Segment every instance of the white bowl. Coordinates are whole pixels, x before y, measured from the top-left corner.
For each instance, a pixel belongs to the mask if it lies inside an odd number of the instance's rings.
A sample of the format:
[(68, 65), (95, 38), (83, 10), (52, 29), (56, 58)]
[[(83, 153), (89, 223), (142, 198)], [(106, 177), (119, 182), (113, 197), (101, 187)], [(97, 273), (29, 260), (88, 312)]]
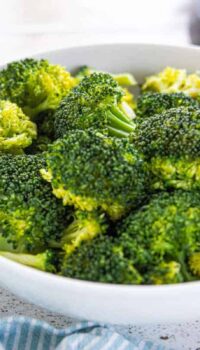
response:
[[(112, 285), (82, 281), (56, 276), (29, 268), (0, 257), (0, 284), (19, 296), (48, 309), (66, 315), (78, 318), (118, 324), (137, 324), (159, 322), (190, 321), (200, 317), (200, 282), (193, 282), (174, 285), (154, 286), (136, 286)], [(53, 62), (64, 65), (70, 70), (82, 65), (87, 64), (98, 69), (113, 72), (121, 72), (125, 71), (134, 73), (135, 77), (140, 81), (147, 75), (160, 70), (169, 65), (179, 68), (186, 68), (190, 71), (194, 71), (200, 68), (200, 49), (193, 47), (177, 47), (157, 45), (133, 44), (114, 44), (72, 48), (49, 52), (36, 56), (46, 58)]]

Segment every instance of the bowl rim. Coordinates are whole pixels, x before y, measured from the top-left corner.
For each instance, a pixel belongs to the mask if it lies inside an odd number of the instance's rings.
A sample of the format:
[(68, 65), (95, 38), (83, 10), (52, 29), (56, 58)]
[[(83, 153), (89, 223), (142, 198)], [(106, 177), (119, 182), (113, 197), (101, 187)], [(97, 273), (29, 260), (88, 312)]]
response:
[(17, 270), (20, 273), (28, 274), (33, 277), (37, 279), (45, 279), (49, 282), (55, 284), (72, 286), (77, 285), (84, 289), (87, 288), (95, 290), (100, 289), (105, 291), (106, 290), (112, 292), (128, 292), (132, 291), (139, 292), (143, 294), (154, 295), (159, 294), (157, 295), (165, 294), (171, 292), (171, 293), (185, 290), (185, 292), (190, 292), (193, 288), (198, 286), (200, 289), (200, 281), (196, 281), (184, 282), (174, 284), (152, 285), (116, 284), (91, 281), (84, 280), (62, 276), (47, 272), (36, 269), (16, 262), (12, 261), (7, 258), (0, 256), (0, 265), (2, 261), (4, 263), (8, 266), (9, 269)]
[[(152, 42), (126, 41), (118, 41), (110, 41), (112, 42), (108, 42), (104, 43), (102, 42), (94, 44), (89, 44), (81, 43), (77, 45), (73, 45), (71, 44), (68, 46), (64, 46), (60, 48), (56, 49), (52, 49), (43, 51), (39, 51), (36, 53), (32, 55), (28, 55), (28, 57), (36, 58), (51, 54), (57, 53), (61, 53), (64, 51), (70, 51), (82, 49), (90, 49), (97, 48), (110, 47), (127, 46), (148, 47), (166, 49), (177, 49), (191, 51), (200, 52), (200, 46), (188, 43), (184, 44), (164, 44)], [(24, 59), (27, 58), (27, 55), (15, 55), (17, 56), (13, 59), (2, 64), (0, 64), (0, 70), (5, 66), (10, 63), (15, 61), (16, 60)]]

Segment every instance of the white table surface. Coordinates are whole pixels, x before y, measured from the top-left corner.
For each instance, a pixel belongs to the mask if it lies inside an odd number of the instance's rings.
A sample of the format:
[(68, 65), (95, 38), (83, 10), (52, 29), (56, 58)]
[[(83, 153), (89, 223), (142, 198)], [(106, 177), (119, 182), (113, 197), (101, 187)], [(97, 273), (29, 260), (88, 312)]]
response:
[[(105, 42), (129, 42), (134, 41), (182, 44), (189, 43), (188, 25), (190, 0), (123, 0), (123, 10), (117, 0), (69, 0), (57, 0), (54, 4), (54, 0), (27, 1), (23, 0), (8, 0), (3, 2), (4, 12), (0, 11), (0, 64), (4, 63), (19, 57), (29, 56), (39, 52), (62, 47)], [(160, 342), (176, 349), (200, 350), (200, 320), (195, 320), (191, 323), (144, 326), (139, 327), (132, 325), (128, 327), (116, 327), (124, 334), (131, 334), (146, 339), (150, 339)], [(23, 315), (44, 320), (58, 327), (65, 327), (77, 321), (60, 316), (24, 302), (3, 289), (0, 289), (0, 318), (12, 315)], [(57, 13), (53, 8), (58, 1), (63, 5), (69, 6)], [(43, 17), (46, 1), (52, 5), (47, 15)], [(28, 8), (27, 4), (31, 4), (33, 8)], [(19, 3), (21, 7), (16, 7)]]

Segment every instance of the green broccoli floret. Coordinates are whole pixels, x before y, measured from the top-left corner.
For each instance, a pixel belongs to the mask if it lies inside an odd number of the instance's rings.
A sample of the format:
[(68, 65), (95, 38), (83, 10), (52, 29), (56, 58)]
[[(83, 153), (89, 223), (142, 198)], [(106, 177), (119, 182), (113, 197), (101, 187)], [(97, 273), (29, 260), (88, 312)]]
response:
[(146, 171), (146, 167), (141, 157), (131, 144), (128, 139), (109, 138), (99, 133), (95, 133), (78, 130), (67, 135), (50, 146), (47, 155), (47, 170), (43, 169), (41, 173), (44, 178), (52, 184), (53, 192), (58, 198), (62, 198), (64, 205), (73, 205), (77, 208), (82, 210), (91, 211), (101, 208), (113, 219), (118, 219), (130, 208), (138, 204), (142, 199), (147, 181), (148, 175)]
[(0, 98), (8, 100), (15, 103), (22, 108), (24, 112), (32, 118), (36, 117), (40, 112), (48, 110), (55, 110), (58, 106), (61, 100), (69, 91), (73, 87), (77, 84), (76, 79), (70, 76), (70, 73), (65, 70), (62, 66), (50, 64), (47, 60), (24, 59), (24, 60), (14, 62), (9, 64), (5, 69), (0, 72)]
[[(132, 74), (128, 73), (121, 73), (117, 74), (109, 74), (114, 78), (112, 79), (116, 80), (119, 85), (124, 86), (133, 86), (137, 85), (137, 82)], [(82, 66), (78, 69), (78, 70), (75, 77), (80, 81), (87, 76), (89, 76), (93, 74), (94, 73), (105, 73), (107, 72), (100, 71), (92, 68), (86, 65)]]
[(200, 106), (198, 102), (192, 98), (188, 96), (183, 93), (173, 93), (169, 94), (165, 93), (147, 92), (148, 93), (144, 93), (138, 98), (137, 105), (137, 109), (136, 113), (138, 117), (142, 118), (147, 118), (152, 116), (156, 114), (160, 114), (168, 110), (168, 109), (182, 107), (195, 107), (200, 108)]
[(115, 247), (114, 240), (112, 237), (105, 235), (101, 235), (88, 242), (83, 242), (78, 249), (77, 249), (71, 254), (66, 253), (62, 266), (62, 274), (65, 276), (85, 280), (103, 282), (108, 283), (131, 284), (140, 284), (142, 280), (141, 276), (134, 266), (132, 261), (130, 259), (126, 259), (122, 250)]
[(108, 226), (108, 221), (103, 213), (93, 212), (74, 211), (71, 215), (72, 219), (64, 231), (62, 236), (59, 242), (50, 242), (50, 246), (54, 248), (60, 248), (69, 254), (73, 252), (83, 241), (89, 241), (98, 235), (106, 233)]
[(200, 232), (200, 194), (195, 192), (186, 192), (178, 191), (174, 193), (162, 193), (153, 197), (150, 202), (136, 212), (131, 214), (120, 223), (118, 224), (117, 231), (119, 247), (123, 247), (123, 250), (127, 259), (131, 260), (137, 270), (143, 277), (143, 283), (153, 283), (157, 284), (166, 283), (172, 283), (191, 280), (196, 278), (191, 274), (188, 262), (189, 257), (194, 253), (199, 250)]
[(12, 103), (8, 101), (0, 100), (0, 152), (7, 153), (23, 153), (23, 149), (29, 146), (32, 142), (37, 136), (37, 129), (36, 125), (32, 122), (30, 120), (15, 103)]
[(153, 187), (158, 188), (163, 188), (167, 187), (188, 189), (200, 187), (200, 163), (199, 159), (200, 153), (200, 131), (199, 127), (200, 113), (200, 109), (189, 107), (171, 108), (165, 112), (156, 115), (146, 119), (139, 124), (135, 133), (135, 144), (139, 151), (144, 154), (149, 161), (149, 165), (151, 172), (155, 175)]
[(21, 254), (13, 252), (10, 252), (0, 251), (0, 256), (4, 257), (8, 259), (27, 266), (36, 268), (37, 269), (48, 272), (55, 273), (57, 272), (58, 258), (58, 257), (57, 253), (50, 250), (48, 250), (44, 252), (39, 254), (34, 255), (30, 254)]
[(136, 284), (167, 284), (195, 280), (200, 271), (199, 266), (200, 212), (200, 193), (178, 191), (174, 193), (162, 193), (153, 197), (145, 206), (130, 214), (124, 219), (116, 224), (116, 234), (113, 236), (105, 235), (101, 235), (89, 241), (83, 242), (77, 248), (72, 251), (66, 251), (62, 266), (62, 275), (79, 279), (111, 283)]
[[(14, 156), (6, 155), (0, 157), (0, 235), (5, 238), (14, 250), (19, 253), (31, 253), (35, 254), (44, 251), (49, 245), (51, 240), (60, 241), (63, 233), (69, 222), (69, 216), (71, 216), (71, 211), (68, 207), (63, 207), (62, 202), (53, 196), (51, 186), (41, 178), (39, 170), (47, 165), (42, 155), (20, 155)], [(0, 250), (4, 249), (0, 244)]]
[(124, 95), (124, 91), (112, 77), (111, 75), (102, 73), (95, 73), (90, 76), (83, 79), (80, 84), (71, 91), (62, 101), (59, 107), (55, 113), (55, 136), (58, 138), (63, 136), (70, 131), (77, 129), (82, 130), (92, 128), (112, 136), (122, 137), (126, 137), (135, 130), (135, 126), (132, 120), (134, 115), (132, 110), (125, 101), (121, 101)]

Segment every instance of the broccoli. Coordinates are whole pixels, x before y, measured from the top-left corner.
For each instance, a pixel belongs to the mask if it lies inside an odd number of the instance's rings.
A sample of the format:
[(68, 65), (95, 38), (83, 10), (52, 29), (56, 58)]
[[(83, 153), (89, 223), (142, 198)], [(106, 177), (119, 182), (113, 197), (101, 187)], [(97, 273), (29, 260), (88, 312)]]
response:
[(123, 250), (127, 259), (131, 260), (135, 267), (143, 277), (143, 283), (151, 284), (172, 283), (191, 280), (196, 278), (191, 273), (188, 260), (194, 253), (199, 251), (200, 231), (200, 194), (195, 192), (185, 192), (178, 190), (173, 193), (168, 193), (164, 192), (154, 196), (148, 203), (137, 211), (132, 213), (117, 225), (117, 234), (119, 247), (123, 247)]
[(193, 107), (200, 108), (200, 106), (198, 102), (190, 97), (181, 92), (177, 93), (173, 93), (169, 94), (165, 93), (147, 92), (148, 93), (144, 93), (138, 98), (137, 103), (137, 110), (136, 112), (137, 116), (141, 118), (141, 119), (150, 117), (156, 114), (160, 114), (168, 110), (168, 109), (182, 107)]
[(34, 255), (30, 254), (21, 254), (13, 252), (10, 252), (0, 251), (0, 256), (4, 257), (8, 259), (19, 263), (30, 267), (33, 267), (40, 270), (49, 272), (54, 273), (58, 272), (57, 271), (57, 267), (58, 263), (59, 262), (57, 253), (50, 250), (46, 250), (48, 251)]
[(119, 218), (130, 208), (136, 205), (142, 200), (148, 177), (145, 164), (140, 156), (128, 139), (109, 138), (99, 133), (88, 131), (76, 130), (65, 136), (65, 138), (57, 140), (54, 144), (50, 145), (46, 156), (47, 160), (47, 170), (44, 168), (41, 172), (43, 177), (52, 184), (53, 192), (58, 198), (62, 198), (64, 205), (73, 205), (80, 210), (92, 211), (100, 208), (107, 213), (114, 220)]
[(134, 266), (133, 263), (130, 259), (126, 259), (122, 250), (115, 247), (114, 240), (111, 236), (105, 235), (100, 235), (92, 240), (84, 242), (71, 254), (67, 252), (62, 263), (61, 271), (62, 275), (69, 277), (85, 280), (103, 282), (107, 283), (130, 284), (140, 284), (142, 280), (141, 276)]
[(108, 221), (103, 213), (93, 212), (74, 211), (71, 215), (72, 220), (63, 232), (63, 234), (59, 242), (50, 242), (50, 246), (54, 248), (59, 248), (65, 250), (69, 254), (73, 252), (83, 241), (88, 241), (92, 240), (95, 236), (106, 233), (108, 227)]
[[(27, 253), (36, 254), (41, 252), (49, 246), (51, 241), (59, 241), (65, 229), (69, 223), (71, 215), (71, 209), (62, 206), (62, 202), (53, 196), (50, 184), (44, 181), (40, 175), (39, 170), (46, 165), (46, 163), (43, 155), (18, 155), (14, 156), (8, 155), (0, 156), (0, 235), (6, 239), (6, 240), (17, 253)], [(1, 246), (0, 241), (0, 250), (5, 250)]]
[(154, 174), (153, 187), (158, 188), (163, 188), (167, 187), (189, 189), (200, 187), (200, 178), (199, 174), (200, 164), (199, 158), (200, 152), (200, 131), (199, 126), (200, 114), (200, 110), (192, 107), (180, 107), (170, 109), (160, 114), (155, 115), (150, 118), (144, 119), (138, 126), (134, 136), (135, 145), (140, 152), (144, 154), (149, 163), (149, 167), (152, 173)]
[(7, 153), (23, 153), (23, 149), (30, 145), (35, 138), (36, 140), (37, 133), (37, 129), (36, 125), (32, 122), (28, 118), (17, 105), (8, 101), (0, 100), (0, 152)]
[[(137, 85), (137, 83), (133, 75), (129, 73), (122, 73), (118, 74), (109, 74), (114, 78), (112, 79), (116, 80), (119, 85), (124, 86), (133, 86)], [(84, 77), (92, 75), (94, 73), (107, 73), (105, 72), (96, 70), (86, 65), (84, 65), (79, 68), (76, 74), (76, 79), (77, 77), (78, 81), (81, 81)]]
[(56, 138), (62, 137), (71, 130), (80, 129), (82, 130), (92, 128), (112, 136), (122, 137), (126, 137), (135, 130), (135, 125), (132, 120), (134, 114), (132, 110), (126, 102), (122, 100), (124, 94), (123, 90), (112, 77), (111, 75), (102, 73), (95, 73), (90, 76), (83, 79), (80, 84), (71, 91), (62, 101), (54, 116), (55, 120), (55, 134)]
[(61, 269), (61, 273), (66, 276), (86, 280), (112, 283), (135, 284), (167, 284), (195, 280), (200, 270), (199, 266), (200, 256), (199, 250), (200, 228), (200, 193), (177, 191), (173, 193), (162, 193), (153, 196), (148, 203), (136, 211), (131, 213), (116, 225), (116, 231), (114, 235), (99, 235), (91, 240), (83, 242), (73, 251), (66, 251)]
[(47, 60), (24, 59), (24, 60), (14, 62), (9, 64), (4, 70), (0, 71), (0, 98), (8, 100), (15, 103), (22, 108), (25, 113), (32, 118), (34, 118), (40, 113), (47, 110), (55, 110), (58, 106), (61, 100), (69, 91), (73, 87), (77, 84), (76, 79), (71, 76), (62, 66), (50, 64)]
[(148, 77), (142, 87), (143, 91), (152, 91), (164, 93), (170, 93), (183, 92), (193, 98), (199, 99), (200, 95), (200, 75), (197, 73), (187, 75), (186, 69), (177, 69), (170, 67), (168, 67), (159, 73), (155, 75)]

